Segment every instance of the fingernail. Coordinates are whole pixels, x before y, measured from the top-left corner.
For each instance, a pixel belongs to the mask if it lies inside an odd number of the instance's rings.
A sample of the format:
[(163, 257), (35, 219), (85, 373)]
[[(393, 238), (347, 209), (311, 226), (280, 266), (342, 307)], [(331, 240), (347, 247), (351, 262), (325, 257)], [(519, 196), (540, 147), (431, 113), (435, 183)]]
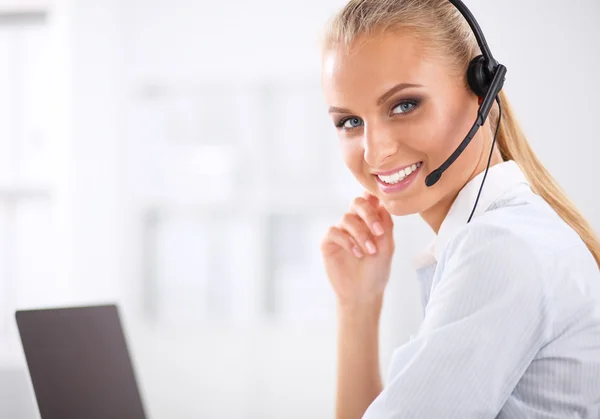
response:
[(373, 224), (373, 228), (374, 232), (377, 236), (380, 236), (384, 234), (384, 231), (382, 226), (380, 222), (379, 223), (378, 221)]
[(367, 249), (370, 254), (374, 254), (376, 251), (375, 245), (369, 240), (367, 241), (366, 241), (365, 245)]
[(352, 249), (353, 253), (356, 257), (361, 258), (363, 257), (363, 255), (359, 247), (358, 246), (354, 246)]

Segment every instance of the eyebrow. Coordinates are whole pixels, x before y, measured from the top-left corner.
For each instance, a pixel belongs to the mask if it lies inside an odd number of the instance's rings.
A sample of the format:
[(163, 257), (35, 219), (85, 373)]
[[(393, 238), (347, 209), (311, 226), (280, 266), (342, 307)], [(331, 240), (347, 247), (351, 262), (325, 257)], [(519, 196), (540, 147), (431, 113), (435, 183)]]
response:
[[(424, 87), (419, 84), (403, 83), (399, 83), (380, 96), (376, 103), (377, 103), (377, 106), (380, 106), (394, 94), (402, 90), (409, 88), (420, 87)], [(331, 113), (352, 113), (351, 111), (345, 108), (336, 107), (334, 106), (330, 106), (328, 112)]]

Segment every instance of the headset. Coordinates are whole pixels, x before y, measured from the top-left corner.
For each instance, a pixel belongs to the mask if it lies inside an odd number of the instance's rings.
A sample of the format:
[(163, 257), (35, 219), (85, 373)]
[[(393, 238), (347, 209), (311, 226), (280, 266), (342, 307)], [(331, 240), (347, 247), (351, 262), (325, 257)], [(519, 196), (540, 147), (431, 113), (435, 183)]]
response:
[(474, 34), (482, 54), (472, 59), (467, 69), (467, 79), (469, 87), (479, 98), (479, 107), (476, 120), (469, 132), (457, 148), (443, 164), (426, 176), (425, 182), (426, 186), (430, 187), (437, 183), (443, 174), (462, 153), (472, 140), (479, 129), (486, 121), (495, 99), (498, 104), (500, 113), (487, 166), (474, 207), (467, 222), (470, 222), (475, 210), (489, 167), (496, 138), (500, 124), (502, 113), (501, 105), (498, 95), (503, 87), (507, 70), (505, 66), (496, 61), (492, 54), (481, 29), (471, 12), (461, 0), (449, 0), (464, 17)]

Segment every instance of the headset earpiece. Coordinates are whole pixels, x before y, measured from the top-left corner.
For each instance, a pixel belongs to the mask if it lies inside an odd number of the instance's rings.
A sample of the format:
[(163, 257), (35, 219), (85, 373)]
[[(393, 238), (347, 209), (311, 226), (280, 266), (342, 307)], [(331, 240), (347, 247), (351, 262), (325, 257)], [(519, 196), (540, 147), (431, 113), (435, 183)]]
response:
[(486, 66), (486, 60), (483, 55), (479, 55), (470, 62), (467, 72), (467, 81), (472, 91), (481, 98), (485, 97), (493, 78), (489, 73)]

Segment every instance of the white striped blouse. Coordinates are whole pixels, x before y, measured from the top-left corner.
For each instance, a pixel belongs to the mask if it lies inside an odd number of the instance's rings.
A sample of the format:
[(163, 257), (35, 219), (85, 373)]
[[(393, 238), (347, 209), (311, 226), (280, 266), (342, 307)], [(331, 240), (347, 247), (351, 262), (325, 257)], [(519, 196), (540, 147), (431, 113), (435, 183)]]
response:
[(394, 352), (384, 389), (364, 414), (363, 419), (413, 418), (424, 419), (559, 419), (573, 418), (600, 419), (600, 271), (591, 254), (580, 238), (540, 197), (533, 193), (523, 173), (514, 161), (509, 161), (490, 167), (475, 215), (470, 223), (466, 224), (481, 182), (482, 173), (467, 184), (454, 202), (429, 253), (421, 256), (416, 270), (422, 289), (424, 319), (417, 334)]

